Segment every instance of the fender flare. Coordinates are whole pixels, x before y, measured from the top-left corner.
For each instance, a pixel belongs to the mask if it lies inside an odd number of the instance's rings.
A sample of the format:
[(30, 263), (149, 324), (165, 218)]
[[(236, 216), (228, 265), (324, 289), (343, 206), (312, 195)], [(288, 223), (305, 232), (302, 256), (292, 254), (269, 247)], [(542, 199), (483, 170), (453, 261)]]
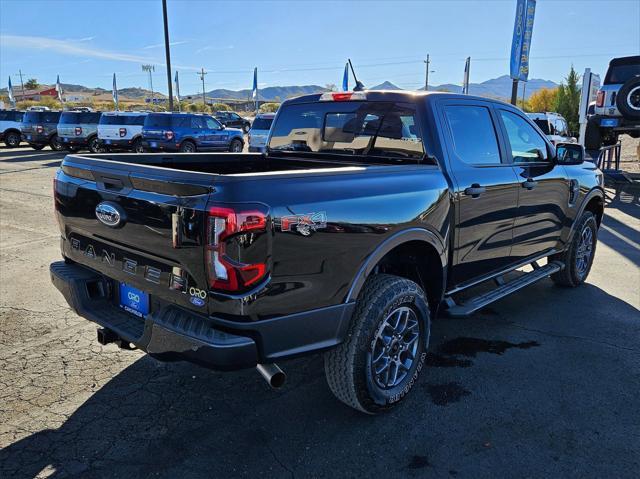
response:
[[(355, 301), (361, 290), (366, 280), (380, 260), (388, 253), (398, 246), (411, 241), (421, 241), (435, 248), (440, 258), (441, 266), (444, 269), (447, 263), (447, 249), (443, 240), (433, 232), (423, 228), (415, 227), (397, 232), (380, 243), (373, 252), (369, 254), (363, 263), (360, 267), (353, 280), (345, 298), (345, 303)], [(445, 290), (444, 285), (446, 281), (446, 275), (443, 275), (443, 291)]]
[(602, 201), (604, 206), (605, 195), (603, 190), (599, 187), (595, 187), (589, 191), (581, 203), (578, 209), (567, 238), (566, 244), (568, 245), (571, 241), (575, 232), (575, 227), (578, 220), (584, 212), (589, 202), (594, 198), (599, 197)]
[(22, 139), (22, 134), (20, 130), (16, 128), (11, 127), (9, 128), (8, 128), (2, 132), (2, 135), (5, 136), (10, 133), (17, 133)]

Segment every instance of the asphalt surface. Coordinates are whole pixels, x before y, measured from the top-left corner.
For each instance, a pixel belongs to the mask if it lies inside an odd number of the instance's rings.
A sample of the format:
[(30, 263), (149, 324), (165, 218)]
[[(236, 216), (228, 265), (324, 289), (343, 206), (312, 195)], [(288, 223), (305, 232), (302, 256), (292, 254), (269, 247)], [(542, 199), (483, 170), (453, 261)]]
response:
[(321, 356), (282, 363), (289, 380), (283, 389), (272, 392), (254, 370), (222, 374), (185, 363), (160, 363), (136, 351), (119, 350), (114, 344), (103, 348), (95, 340), (95, 326), (72, 313), (49, 279), (48, 264), (59, 259), (58, 228), (52, 213), (51, 185), (62, 154), (21, 148), (14, 150), (0, 149), (0, 465), (0, 477), (341, 477), (595, 477), (638, 478), (640, 465), (640, 191), (610, 190), (605, 221), (599, 235), (595, 264), (586, 285), (571, 290), (554, 287), (548, 279), (493, 305), (468, 320), (436, 319), (428, 368), (405, 403), (387, 415), (370, 418), (346, 407), (333, 398), (325, 383)]

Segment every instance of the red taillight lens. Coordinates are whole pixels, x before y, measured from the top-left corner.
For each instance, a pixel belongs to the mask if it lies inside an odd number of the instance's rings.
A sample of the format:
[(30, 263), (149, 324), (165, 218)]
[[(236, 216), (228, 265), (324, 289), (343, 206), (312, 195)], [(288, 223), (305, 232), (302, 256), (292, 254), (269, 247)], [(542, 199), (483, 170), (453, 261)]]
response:
[(127, 133), (127, 132), (126, 128), (120, 128), (119, 131), (119, 136), (121, 137), (125, 137)]
[(167, 141), (168, 140), (173, 140), (174, 136), (174, 132), (172, 131), (165, 131), (164, 135)]
[(44, 127), (42, 125), (38, 125), (35, 127), (36, 133), (42, 134), (43, 132), (44, 134)]
[(209, 285), (212, 289), (228, 291), (240, 291), (254, 285), (266, 276), (267, 266), (265, 262), (255, 263), (245, 263), (230, 258), (226, 255), (228, 242), (237, 237), (239, 244), (246, 245), (252, 241), (251, 234), (265, 232), (267, 214), (259, 209), (243, 211), (237, 211), (231, 208), (218, 206), (209, 208), (208, 214), (206, 256)]
[(596, 102), (596, 106), (599, 107), (600, 107), (604, 106), (605, 98), (605, 93), (603, 90), (599, 90), (597, 94)]
[(76, 136), (80, 136), (82, 133), (82, 127), (75, 127), (75, 134)]

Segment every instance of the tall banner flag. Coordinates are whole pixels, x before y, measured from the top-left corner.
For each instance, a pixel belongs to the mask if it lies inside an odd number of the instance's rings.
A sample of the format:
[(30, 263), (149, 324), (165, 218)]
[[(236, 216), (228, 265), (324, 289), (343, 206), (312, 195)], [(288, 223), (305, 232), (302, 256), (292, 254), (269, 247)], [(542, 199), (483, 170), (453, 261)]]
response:
[(347, 63), (346, 62), (343, 76), (342, 89), (343, 91), (347, 91), (349, 90), (348, 86), (349, 72), (349, 64)]
[(55, 89), (56, 89), (58, 100), (62, 103), (64, 103), (63, 96), (63, 92), (59, 77), (59, 75), (58, 74)]
[(527, 81), (529, 72), (529, 61), (531, 41), (536, 5), (536, 0), (517, 0), (515, 22), (511, 51), (510, 68), (510, 77), (515, 80), (523, 81)]
[(258, 92), (257, 71), (257, 67), (255, 67), (254, 70), (253, 84), (252, 95), (253, 100), (254, 98), (255, 104), (255, 108), (257, 112), (258, 108)]
[(175, 87), (177, 100), (178, 108), (179, 113), (181, 110), (180, 102), (179, 83), (179, 77), (178, 72), (176, 69), (175, 78)]
[(469, 86), (470, 64), (470, 57), (467, 57), (465, 64), (463, 82), (462, 94), (469, 94)]
[(118, 93), (116, 81), (116, 75), (114, 72), (113, 76), (113, 80), (112, 93), (113, 99), (115, 106), (116, 111), (120, 110), (119, 109)]
[(14, 98), (12, 84), (10, 76), (9, 75), (8, 82), (8, 98), (10, 103), (15, 106), (15, 100)]

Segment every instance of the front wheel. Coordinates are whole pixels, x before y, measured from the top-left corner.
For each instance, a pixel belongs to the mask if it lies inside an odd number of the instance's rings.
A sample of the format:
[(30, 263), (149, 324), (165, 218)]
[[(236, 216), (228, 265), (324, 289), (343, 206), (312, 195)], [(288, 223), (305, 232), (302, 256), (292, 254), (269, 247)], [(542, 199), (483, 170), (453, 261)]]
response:
[(239, 153), (242, 152), (243, 148), (243, 144), (241, 140), (237, 139), (236, 139), (231, 142), (229, 150), (231, 152)]
[(325, 373), (329, 387), (339, 400), (356, 409), (369, 414), (376, 414), (390, 409), (402, 400), (413, 387), (424, 365), (430, 332), (430, 314), (425, 294), (417, 284), (407, 279), (380, 273), (368, 279), (358, 299), (346, 340), (337, 347), (326, 353), (324, 357)]
[(180, 147), (180, 152), (191, 153), (197, 152), (196, 147), (196, 146), (193, 142), (189, 141), (184, 141)]
[(593, 263), (596, 248), (598, 227), (594, 215), (589, 211), (585, 211), (578, 221), (573, 237), (569, 245), (565, 251), (551, 257), (552, 260), (558, 260), (564, 263), (564, 269), (551, 275), (551, 279), (558, 285), (568, 287), (576, 287), (583, 283), (586, 279), (589, 273)]

